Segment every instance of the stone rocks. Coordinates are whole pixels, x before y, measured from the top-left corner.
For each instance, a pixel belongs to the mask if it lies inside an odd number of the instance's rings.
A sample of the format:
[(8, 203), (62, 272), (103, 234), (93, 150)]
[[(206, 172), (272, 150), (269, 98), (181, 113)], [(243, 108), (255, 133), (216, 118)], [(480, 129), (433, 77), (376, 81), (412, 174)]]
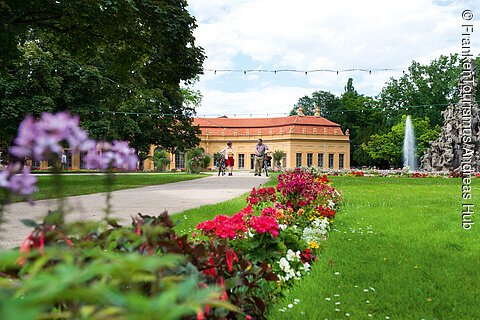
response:
[[(426, 150), (420, 161), (420, 168), (429, 171), (461, 171), (460, 169), (462, 158), (462, 150), (465, 146), (462, 140), (462, 129), (465, 135), (465, 122), (467, 117), (469, 126), (471, 126), (471, 141), (468, 145), (474, 145), (474, 154), (471, 162), (473, 167), (474, 171), (480, 171), (480, 110), (475, 98), (476, 96), (477, 79), (475, 75), (473, 78), (471, 97), (472, 102), (468, 105), (472, 113), (466, 117), (463, 116), (465, 103), (461, 102), (450, 105), (442, 112), (444, 119), (444, 124), (441, 130), (440, 137), (436, 140), (430, 142), (430, 148)], [(476, 69), (472, 61), (470, 73), (476, 75)]]

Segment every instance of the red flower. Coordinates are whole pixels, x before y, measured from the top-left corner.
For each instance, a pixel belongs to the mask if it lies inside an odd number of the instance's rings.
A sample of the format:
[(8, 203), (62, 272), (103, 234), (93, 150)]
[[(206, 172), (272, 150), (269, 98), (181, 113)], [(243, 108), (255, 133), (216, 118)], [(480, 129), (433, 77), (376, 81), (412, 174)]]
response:
[(250, 215), (254, 213), (254, 209), (253, 209), (252, 205), (249, 204), (248, 206), (242, 209), (239, 213), (245, 214), (246, 215)]
[(205, 235), (214, 236), (225, 239), (227, 238), (231, 240), (244, 233), (248, 231), (247, 227), (245, 224), (245, 216), (253, 209), (250, 207), (248, 207), (231, 217), (224, 215), (218, 215), (212, 220), (208, 220), (198, 224), (196, 228), (197, 230), (201, 230)]
[(204, 312), (201, 310), (200, 309), (197, 313), (197, 318), (195, 319), (200, 320), (205, 320)]
[(267, 202), (271, 201), (272, 202), (276, 201), (276, 197), (275, 188), (271, 187), (267, 187), (269, 188), (258, 188), (260, 189), (253, 188), (251, 192), (249, 197), (247, 198), (247, 202), (251, 205), (256, 205), (260, 203)]
[(330, 182), (330, 181), (325, 173), (320, 181), (320, 183), (325, 184), (331, 183)]
[(264, 209), (263, 208), (261, 215), (264, 216), (276, 217), (276, 209), (269, 207)]
[(268, 216), (262, 216), (258, 217), (254, 216), (250, 221), (250, 226), (258, 233), (271, 233), (273, 237), (277, 237), (278, 235), (278, 228), (279, 228), (277, 220), (275, 218)]
[(208, 269), (207, 267), (204, 271), (203, 269), (203, 274), (213, 276), (211, 277), (216, 277), (217, 275), (217, 271), (216, 271), (214, 258), (211, 255), (208, 261)]
[(228, 268), (228, 271), (231, 272), (233, 271), (233, 263), (234, 261), (238, 263), (238, 258), (233, 249), (227, 248), (226, 253), (226, 260)]
[(328, 207), (327, 207), (319, 206), (321, 207), (316, 207), (316, 209), (319, 213), (321, 215), (325, 217), (333, 218), (335, 216), (336, 212), (332, 209)]
[(300, 255), (302, 263), (304, 263), (304, 264), (308, 262), (315, 261), (317, 258), (311, 252), (309, 248), (307, 248), (303, 252), (302, 251)]
[(203, 222), (202, 222), (198, 224), (196, 228), (197, 230), (201, 230), (205, 232), (206, 233), (210, 232), (210, 231), (214, 230), (217, 224), (212, 220), (208, 220)]

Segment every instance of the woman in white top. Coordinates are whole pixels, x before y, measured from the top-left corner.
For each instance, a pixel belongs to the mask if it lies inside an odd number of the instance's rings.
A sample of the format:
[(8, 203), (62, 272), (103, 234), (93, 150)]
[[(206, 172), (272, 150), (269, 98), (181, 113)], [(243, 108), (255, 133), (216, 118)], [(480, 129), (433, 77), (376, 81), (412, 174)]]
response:
[(229, 173), (228, 175), (231, 176), (233, 175), (234, 157), (234, 151), (232, 147), (232, 142), (227, 142), (227, 147), (220, 152), (223, 153), (225, 157), (225, 165), (227, 169), (228, 167)]

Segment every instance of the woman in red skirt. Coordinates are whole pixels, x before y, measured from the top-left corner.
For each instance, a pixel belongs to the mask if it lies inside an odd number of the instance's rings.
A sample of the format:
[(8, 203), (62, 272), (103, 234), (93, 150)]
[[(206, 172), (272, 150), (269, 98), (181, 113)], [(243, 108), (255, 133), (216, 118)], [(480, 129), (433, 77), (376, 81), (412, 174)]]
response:
[(233, 175), (234, 159), (234, 151), (232, 147), (232, 142), (227, 142), (227, 147), (220, 152), (225, 155), (225, 165), (227, 169), (229, 171), (228, 175), (231, 176)]

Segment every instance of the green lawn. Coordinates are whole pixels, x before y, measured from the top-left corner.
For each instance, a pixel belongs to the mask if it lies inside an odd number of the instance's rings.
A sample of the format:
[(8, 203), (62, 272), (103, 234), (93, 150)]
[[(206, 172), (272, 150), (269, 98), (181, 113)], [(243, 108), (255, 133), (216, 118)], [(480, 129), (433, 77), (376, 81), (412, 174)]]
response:
[(475, 178), (473, 195), (478, 209), (473, 230), (466, 231), (461, 228), (461, 180), (436, 178), (421, 179), (403, 178), (361, 178), (333, 177), (333, 184), (343, 192), (346, 204), (337, 216), (336, 227), (328, 239), (325, 251), (314, 265), (310, 275), (299, 281), (292, 290), (288, 292), (282, 301), (270, 306), (269, 319), (465, 319), (480, 319), (480, 201), (480, 180)]
[[(113, 186), (113, 190), (119, 190), (123, 189), (134, 188), (151, 185), (157, 185), (194, 179), (201, 178), (207, 176), (202, 174), (169, 173), (165, 174), (154, 174), (143, 173), (141, 174), (120, 174), (115, 176), (115, 181)], [(67, 196), (83, 195), (103, 192), (107, 191), (105, 184), (105, 176), (101, 175), (91, 175), (78, 174), (74, 175), (61, 175), (62, 186), (62, 195)], [(36, 200), (55, 198), (57, 195), (55, 191), (54, 176), (50, 175), (37, 176), (39, 191), (33, 195)]]

